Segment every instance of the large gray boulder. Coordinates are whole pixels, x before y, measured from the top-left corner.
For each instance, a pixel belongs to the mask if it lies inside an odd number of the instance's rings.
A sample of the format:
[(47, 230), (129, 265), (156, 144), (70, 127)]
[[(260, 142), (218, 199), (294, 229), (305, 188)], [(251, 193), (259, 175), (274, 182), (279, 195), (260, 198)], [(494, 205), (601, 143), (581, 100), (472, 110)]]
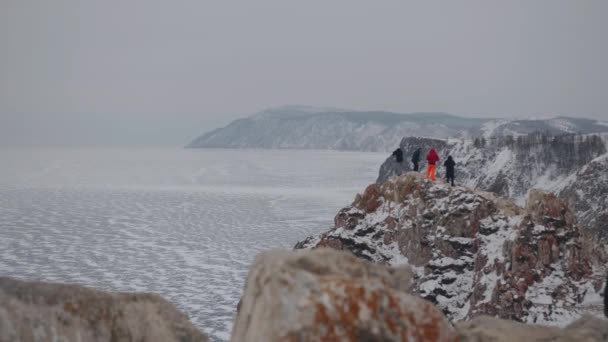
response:
[(233, 328), (232, 341), (244, 342), (251, 341), (455, 341), (455, 331), (440, 311), (429, 302), (404, 292), (409, 288), (411, 274), (408, 268), (391, 268), (366, 262), (349, 254), (329, 249), (319, 249), (312, 251), (275, 251), (262, 253), (256, 259), (247, 278), (241, 305)]
[(585, 316), (564, 328), (551, 327), (536, 325), (527, 325), (511, 321), (497, 319), (485, 316), (470, 321), (457, 324), (458, 338), (458, 342), (501, 342), (522, 341), (539, 342), (543, 341), (564, 342), (593, 342), (608, 341), (608, 321), (606, 320), (591, 316)]
[(186, 315), (182, 313), (173, 305), (157, 295), (147, 294), (108, 293), (74, 285), (68, 285), (21, 281), (0, 276), (0, 341), (67, 341), (193, 341), (208, 341), (207, 337), (193, 326)]

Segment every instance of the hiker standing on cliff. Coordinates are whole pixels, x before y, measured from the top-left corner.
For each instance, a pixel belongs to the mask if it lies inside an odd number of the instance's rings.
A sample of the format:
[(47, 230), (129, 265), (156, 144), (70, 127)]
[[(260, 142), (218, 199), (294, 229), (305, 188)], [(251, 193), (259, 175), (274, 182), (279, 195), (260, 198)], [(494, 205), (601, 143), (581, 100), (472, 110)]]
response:
[(427, 155), (426, 159), (428, 163), (427, 166), (427, 173), (426, 177), (427, 179), (431, 179), (434, 181), (436, 178), (436, 164), (439, 160), (439, 157), (434, 148), (431, 148), (431, 149)]
[(402, 152), (401, 148), (397, 148), (392, 154), (394, 156), (395, 156), (397, 163), (401, 163), (403, 160), (403, 150)]
[(604, 292), (604, 313), (607, 318), (608, 318), (608, 278), (607, 276)]
[(418, 148), (414, 153), (412, 156), (411, 160), (413, 164), (414, 168), (414, 171), (419, 171), (419, 165), (421, 150), (421, 148)]
[(449, 184), (450, 182), (452, 186), (454, 186), (455, 170), (455, 162), (451, 156), (448, 156), (447, 160), (443, 164), (446, 169), (446, 179)]

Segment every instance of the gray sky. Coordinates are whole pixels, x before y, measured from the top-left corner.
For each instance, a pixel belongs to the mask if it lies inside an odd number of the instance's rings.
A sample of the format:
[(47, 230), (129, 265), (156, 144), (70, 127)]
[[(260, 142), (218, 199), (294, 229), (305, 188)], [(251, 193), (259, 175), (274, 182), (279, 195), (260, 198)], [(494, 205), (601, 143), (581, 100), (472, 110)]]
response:
[(381, 109), (401, 112), (441, 111), (472, 116), (496, 116), (563, 115), (608, 118), (608, 0), (491, 1), (317, 0), (296, 1), (282, 0), (230, 1), (130, 0), (0, 0), (0, 145), (43, 144), (123, 145), (127, 144), (182, 145), (199, 134), (264, 108), (287, 104), (298, 104), (359, 109)]

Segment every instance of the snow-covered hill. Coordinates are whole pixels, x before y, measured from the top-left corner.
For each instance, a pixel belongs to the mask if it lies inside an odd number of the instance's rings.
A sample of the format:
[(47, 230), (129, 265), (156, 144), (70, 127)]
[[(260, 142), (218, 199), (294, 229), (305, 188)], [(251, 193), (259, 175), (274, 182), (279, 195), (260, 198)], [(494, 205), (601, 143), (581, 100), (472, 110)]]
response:
[(391, 151), (404, 136), (418, 136), (445, 139), (449, 137), (456, 138), (474, 137), (483, 135), (489, 138), (494, 136), (506, 134), (520, 135), (535, 131), (547, 131), (553, 133), (581, 132), (583, 133), (608, 132), (608, 126), (596, 120), (567, 118), (561, 118), (530, 120), (514, 120), (467, 118), (441, 113), (421, 113), (403, 114), (380, 111), (352, 111), (329, 108), (320, 108), (301, 106), (284, 106), (263, 111), (246, 118), (236, 120), (225, 127), (206, 133), (190, 143), (187, 147), (254, 148), (325, 149), (372, 151)]
[(567, 204), (554, 195), (536, 191), (530, 193), (525, 207), (520, 207), (511, 201), (498, 198), (491, 193), (477, 192), (464, 187), (452, 187), (440, 180), (433, 182), (423, 179), (420, 173), (410, 172), (380, 184), (371, 184), (362, 195), (357, 195), (352, 205), (341, 210), (335, 218), (335, 226), (326, 233), (310, 237), (296, 245), (296, 249), (324, 247), (350, 251), (355, 255), (374, 262), (396, 265), (408, 264), (416, 269), (413, 291), (436, 304), (454, 321), (467, 320), (479, 315), (488, 315), (530, 323), (565, 325), (585, 313), (601, 315), (601, 292), (605, 277), (607, 257), (604, 247), (581, 233)]

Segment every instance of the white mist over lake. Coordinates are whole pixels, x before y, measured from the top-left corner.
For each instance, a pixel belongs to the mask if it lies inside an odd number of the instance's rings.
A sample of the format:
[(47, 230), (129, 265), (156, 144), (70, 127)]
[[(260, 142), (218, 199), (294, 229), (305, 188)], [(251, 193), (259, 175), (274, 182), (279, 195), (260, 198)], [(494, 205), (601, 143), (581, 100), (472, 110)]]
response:
[(150, 292), (157, 293), (174, 303), (214, 340), (227, 340), (249, 266), (258, 252), (272, 248), (290, 248), (304, 237), (329, 229), (337, 211), (352, 201), (356, 193), (375, 181), (379, 167), (386, 157), (385, 153), (340, 152), (330, 151), (194, 149), (58, 149), (11, 148), (0, 150), (0, 275), (24, 279), (80, 284), (104, 290)]

